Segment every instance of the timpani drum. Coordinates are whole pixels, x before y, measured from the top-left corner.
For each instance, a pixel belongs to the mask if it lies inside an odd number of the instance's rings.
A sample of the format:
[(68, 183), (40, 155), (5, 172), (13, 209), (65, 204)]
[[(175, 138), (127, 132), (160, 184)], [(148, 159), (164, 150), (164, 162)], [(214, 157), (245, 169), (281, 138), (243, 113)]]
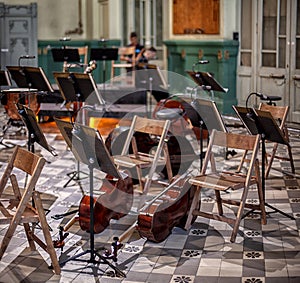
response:
[(24, 88), (11, 88), (13, 89), (2, 90), (3, 96), (1, 102), (4, 106), (6, 112), (10, 119), (11, 119), (16, 121), (21, 120), (21, 116), (19, 115), (18, 110), (16, 106), (16, 103), (20, 103), (27, 106), (28, 107), (37, 114), (39, 112), (40, 104), (38, 101), (37, 92), (37, 90), (28, 89)]

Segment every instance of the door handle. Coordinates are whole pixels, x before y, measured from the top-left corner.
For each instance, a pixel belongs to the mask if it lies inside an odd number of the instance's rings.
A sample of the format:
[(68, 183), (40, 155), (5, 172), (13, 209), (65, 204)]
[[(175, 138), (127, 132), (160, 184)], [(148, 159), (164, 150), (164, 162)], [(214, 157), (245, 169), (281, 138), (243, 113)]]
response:
[(300, 80), (300, 75), (294, 75), (293, 78), (295, 80)]
[(270, 78), (279, 79), (284, 79), (285, 77), (285, 75), (277, 74), (270, 74), (269, 76)]

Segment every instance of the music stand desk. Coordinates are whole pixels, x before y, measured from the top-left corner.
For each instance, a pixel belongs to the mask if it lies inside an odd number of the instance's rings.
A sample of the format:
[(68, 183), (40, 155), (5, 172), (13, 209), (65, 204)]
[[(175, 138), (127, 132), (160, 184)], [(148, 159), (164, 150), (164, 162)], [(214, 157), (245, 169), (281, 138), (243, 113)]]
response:
[(217, 91), (225, 93), (229, 92), (228, 91), (228, 89), (221, 86), (221, 84), (208, 72), (202, 72), (186, 71), (188, 75), (192, 78), (194, 82), (198, 85), (204, 90), (213, 91)]
[(53, 74), (56, 81), (63, 97), (66, 102), (85, 102), (91, 94), (95, 94), (97, 98), (97, 102), (101, 105), (105, 104), (104, 100), (98, 90), (95, 82), (91, 74), (77, 73), (55, 72)]
[(15, 82), (19, 88), (28, 88), (37, 89), (38, 91), (53, 92), (55, 92), (54, 91), (51, 85), (42, 68), (40, 67), (17, 66), (16, 66), (8, 66), (6, 67), (10, 74), (12, 78)]
[(101, 61), (117, 60), (118, 58), (118, 48), (91, 48), (91, 51), (90, 60)]
[[(233, 108), (240, 119), (250, 134), (254, 135), (259, 134), (263, 135), (264, 139), (275, 143), (286, 144), (287, 146), (288, 142), (282, 132), (277, 123), (270, 112), (256, 109), (252, 108), (247, 109), (246, 107), (237, 106), (233, 106)], [(250, 115), (252, 117), (249, 117), (249, 113)]]
[(80, 57), (79, 52), (77, 48), (52, 48), (51, 51), (54, 62), (80, 62)]
[(34, 152), (34, 143), (36, 142), (45, 149), (50, 152), (53, 156), (57, 156), (57, 155), (53, 147), (49, 145), (38, 123), (37, 122), (35, 113), (29, 108), (23, 105), (18, 103), (17, 105), (18, 111), (22, 119), (28, 130), (28, 150), (32, 152)]

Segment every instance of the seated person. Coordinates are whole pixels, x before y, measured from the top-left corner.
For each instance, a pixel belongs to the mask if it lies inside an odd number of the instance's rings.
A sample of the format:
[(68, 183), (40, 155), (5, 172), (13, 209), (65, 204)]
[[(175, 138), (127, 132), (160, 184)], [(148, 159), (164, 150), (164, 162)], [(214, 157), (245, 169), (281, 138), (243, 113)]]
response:
[[(135, 46), (135, 62), (133, 62), (133, 63), (137, 63), (141, 60), (145, 60), (144, 54), (145, 50), (144, 46), (140, 44), (139, 43), (138, 39), (137, 34), (136, 32), (132, 32), (130, 35), (130, 44), (126, 46), (129, 47)], [(125, 61), (132, 64), (132, 57), (130, 56), (123, 56), (123, 54), (120, 58), (120, 60)], [(131, 70), (131, 68), (127, 68), (130, 69), (126, 71), (131, 71)]]

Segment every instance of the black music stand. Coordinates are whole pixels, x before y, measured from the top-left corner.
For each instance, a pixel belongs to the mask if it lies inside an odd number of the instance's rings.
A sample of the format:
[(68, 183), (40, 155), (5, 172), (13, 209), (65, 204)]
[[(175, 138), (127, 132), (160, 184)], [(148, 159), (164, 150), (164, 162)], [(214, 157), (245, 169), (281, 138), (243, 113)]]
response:
[(77, 48), (67, 48), (63, 47), (65, 48), (53, 48), (51, 49), (52, 55), (54, 62), (69, 62), (67, 63), (74, 62), (80, 62), (80, 57), (79, 52)]
[(57, 156), (57, 155), (54, 148), (48, 144), (48, 143), (38, 123), (37, 122), (35, 113), (29, 108), (19, 103), (16, 104), (16, 105), (18, 109), (18, 113), (19, 113), (28, 131), (28, 150), (34, 153), (34, 151), (35, 153), (34, 146), (35, 141), (37, 143), (52, 154), (53, 156)]
[(54, 72), (53, 74), (56, 81), (63, 97), (66, 102), (85, 102), (91, 94), (95, 94), (97, 98), (100, 105), (105, 105), (105, 101), (99, 92), (96, 84), (91, 74), (77, 73), (58, 72)]
[(40, 92), (53, 92), (53, 89), (51, 85), (42, 68), (43, 67), (39, 67), (17, 66), (8, 66), (5, 68), (7, 68), (12, 78), (16, 83), (19, 88), (24, 88), (35, 89)]
[(169, 96), (168, 91), (168, 85), (160, 69), (157, 65), (151, 64), (145, 64), (141, 63), (137, 65), (137, 69), (135, 72), (135, 77), (136, 83), (135, 81), (136, 86), (146, 90), (149, 91), (150, 95), (149, 106), (149, 110), (147, 110), (148, 113), (152, 113), (152, 99), (151, 101), (152, 95), (159, 103), (160, 99), (164, 99), (168, 97)]
[(228, 89), (221, 86), (213, 76), (208, 72), (200, 72), (190, 71), (186, 71), (187, 73), (193, 80), (197, 85), (201, 87), (202, 90), (206, 90), (209, 92), (210, 92), (212, 100), (214, 100), (214, 95), (213, 91), (216, 91), (226, 93), (228, 92)]
[(90, 60), (101, 61), (102, 61), (103, 80), (103, 90), (105, 93), (105, 89), (106, 71), (106, 61), (118, 60), (118, 48), (92, 48), (91, 51)]
[[(264, 201), (265, 201), (265, 160), (266, 156), (265, 141), (268, 140), (272, 142), (288, 145), (288, 142), (274, 119), (272, 115), (269, 111), (264, 111), (252, 108), (243, 107), (237, 106), (233, 106), (234, 110), (250, 134), (254, 135), (261, 134), (262, 153), (261, 157), (262, 161), (261, 162), (262, 186)], [(295, 221), (295, 218), (265, 202), (265, 206), (270, 207), (273, 211), (268, 213), (268, 214), (277, 212)]]
[[(75, 73), (58, 72), (54, 72), (54, 77), (57, 82), (58, 86), (65, 101), (66, 102), (73, 102), (77, 104), (77, 114), (80, 110), (80, 103), (86, 101), (90, 95), (95, 94), (98, 100), (99, 104), (105, 106), (105, 102), (98, 90), (95, 82), (91, 74)], [(80, 166), (77, 158), (77, 170), (67, 174), (70, 178), (68, 181), (63, 187), (67, 187), (72, 180), (76, 181), (80, 181)], [(85, 120), (85, 117), (82, 118)], [(85, 174), (85, 172), (81, 172)]]
[(227, 132), (224, 121), (223, 120), (221, 115), (220, 114), (216, 104), (214, 101), (203, 99), (196, 99), (191, 102), (192, 107), (196, 110), (199, 115), (200, 119), (200, 169), (202, 169), (204, 153), (203, 152), (203, 129), (207, 129), (209, 133), (210, 134), (213, 129), (224, 132)]
[[(72, 127), (70, 123), (55, 119), (56, 122), (63, 136), (66, 137), (66, 142), (72, 146), (70, 148), (76, 158), (81, 162), (88, 165), (89, 171), (90, 207), (90, 227), (89, 231), (90, 237), (90, 249), (73, 256), (62, 262), (59, 264), (62, 266), (69, 261), (73, 260), (76, 261), (82, 261), (95, 264), (105, 263), (115, 270), (116, 274), (126, 278), (126, 275), (117, 267), (110, 262), (95, 249), (94, 242), (94, 201), (93, 192), (94, 188), (93, 179), (94, 179), (93, 170), (96, 169), (100, 170), (116, 178), (121, 178), (121, 177), (113, 162), (103, 141), (101, 136), (97, 130), (77, 123)], [(87, 260), (79, 258), (88, 253), (91, 257)], [(100, 261), (96, 260), (96, 256), (99, 256)]]

